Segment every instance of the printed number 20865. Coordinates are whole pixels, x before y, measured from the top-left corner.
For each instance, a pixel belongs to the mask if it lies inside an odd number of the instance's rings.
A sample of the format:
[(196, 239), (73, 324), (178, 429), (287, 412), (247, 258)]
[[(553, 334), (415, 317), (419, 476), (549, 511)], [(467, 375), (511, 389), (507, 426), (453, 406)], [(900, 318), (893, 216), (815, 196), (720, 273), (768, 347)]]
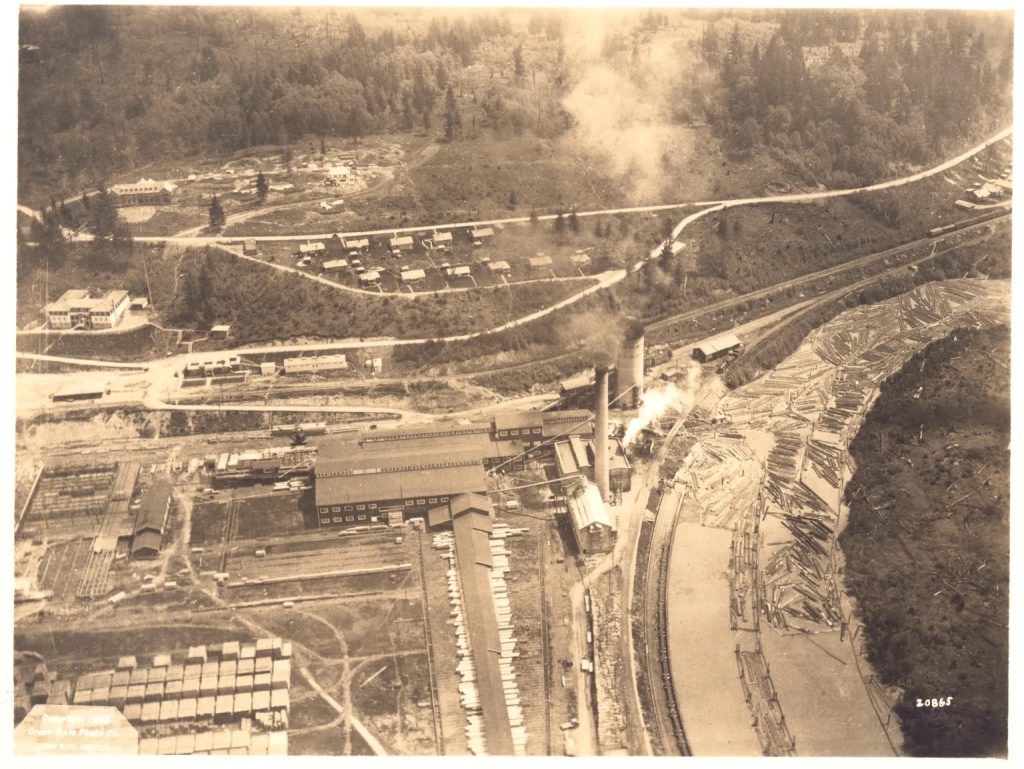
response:
[(916, 707), (920, 708), (925, 707), (945, 707), (951, 705), (953, 697), (949, 696), (950, 697), (927, 699), (916, 698)]

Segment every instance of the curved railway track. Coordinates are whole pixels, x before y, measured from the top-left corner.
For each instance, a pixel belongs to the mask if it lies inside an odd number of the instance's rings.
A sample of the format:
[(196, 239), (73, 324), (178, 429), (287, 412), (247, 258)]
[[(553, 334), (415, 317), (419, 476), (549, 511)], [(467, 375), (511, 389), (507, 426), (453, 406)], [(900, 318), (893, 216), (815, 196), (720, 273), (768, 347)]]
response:
[[(643, 643), (638, 651), (647, 684), (650, 713), (646, 725), (651, 737), (652, 750), (658, 755), (692, 755), (683, 724), (673, 685), (667, 634), (667, 583), (672, 541), (679, 513), (677, 503), (669, 511), (660, 501), (648, 550), (643, 587), (639, 594), (640, 602), (639, 611), (643, 624)], [(684, 420), (682, 415), (672, 427), (660, 449), (654, 466), (660, 466)]]

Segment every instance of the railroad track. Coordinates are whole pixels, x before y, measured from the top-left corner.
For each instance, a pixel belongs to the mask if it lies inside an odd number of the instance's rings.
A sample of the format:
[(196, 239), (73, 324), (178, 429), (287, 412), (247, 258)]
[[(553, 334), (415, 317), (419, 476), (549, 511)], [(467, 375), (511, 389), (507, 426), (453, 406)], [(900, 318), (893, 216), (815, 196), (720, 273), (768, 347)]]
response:
[(660, 746), (663, 755), (691, 755), (675, 696), (669, 660), (666, 608), (668, 568), (671, 552), (672, 537), (678, 517), (678, 507), (672, 510), (660, 509), (655, 521), (650, 546), (643, 599), (644, 639), (642, 654), (652, 708), (652, 717), (647, 725), (652, 732), (652, 746)]
[(430, 627), (429, 604), (426, 569), (423, 556), (422, 532), (417, 531), (417, 550), (420, 575), (421, 607), (427, 663), (428, 667), (431, 708), (436, 749), (438, 755), (444, 755), (444, 740), (440, 709), (436, 689), (435, 667), (433, 657), (433, 641)]
[(955, 236), (976, 230), (1001, 221), (1013, 214), (1009, 212), (938, 236), (927, 236), (878, 252), (873, 253), (814, 272), (795, 277), (745, 294), (647, 323), (646, 328), (648, 333), (671, 326), (672, 324), (697, 318), (709, 313), (714, 313), (744, 303), (768, 297), (777, 292), (798, 288), (807, 283), (816, 281), (858, 267), (868, 266), (874, 262), (902, 254), (924, 244), (939, 242), (950, 236)]
[[(668, 511), (660, 502), (649, 546), (640, 611), (644, 624), (643, 645), (641, 659), (648, 685), (652, 714), (646, 726), (652, 733), (652, 747), (659, 746), (663, 755), (692, 755), (685, 732), (673, 685), (669, 654), (667, 620), (667, 583), (672, 541), (679, 513), (678, 504)], [(659, 451), (655, 467), (664, 461), (673, 440), (685, 421), (680, 416), (673, 425)]]

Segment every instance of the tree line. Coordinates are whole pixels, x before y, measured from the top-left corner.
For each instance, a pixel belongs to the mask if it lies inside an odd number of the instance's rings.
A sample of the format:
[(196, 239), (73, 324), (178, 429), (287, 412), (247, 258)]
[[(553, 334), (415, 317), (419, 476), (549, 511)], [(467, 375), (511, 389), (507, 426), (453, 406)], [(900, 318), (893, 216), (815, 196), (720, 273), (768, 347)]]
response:
[(766, 146), (811, 182), (839, 186), (866, 183), (888, 175), (891, 163), (923, 163), (995, 123), (1008, 120), (1012, 87), (1012, 23), (985, 34), (978, 21), (964, 12), (925, 12), (919, 13), (783, 12), (778, 27), (765, 42), (734, 23), (730, 29), (721, 21), (707, 23), (697, 44), (702, 59), (717, 72), (718, 88), (702, 102), (708, 118), (733, 153), (742, 156)]
[(232, 151), (249, 146), (284, 144), (310, 134), (360, 136), (369, 132), (430, 127), (435, 107), (440, 107), (457, 73), (474, 62), (481, 41), (508, 34), (508, 22), (494, 14), (474, 14), (451, 21), (439, 17), (417, 27), (366, 30), (355, 17), (323, 9), (299, 9), (299, 13), (232, 8), (111, 8), (99, 6), (61, 6), (44, 13), (23, 13), (20, 18), (19, 165), (49, 184), (107, 177), (117, 170), (199, 151)]

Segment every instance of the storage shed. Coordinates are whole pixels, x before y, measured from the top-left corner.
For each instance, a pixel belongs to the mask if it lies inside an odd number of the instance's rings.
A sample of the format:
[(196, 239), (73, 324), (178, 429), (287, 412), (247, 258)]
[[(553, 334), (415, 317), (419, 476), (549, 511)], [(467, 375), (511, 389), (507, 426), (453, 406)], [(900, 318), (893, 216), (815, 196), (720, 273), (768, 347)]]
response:
[(699, 344), (693, 348), (692, 357), (702, 363), (710, 362), (738, 351), (742, 348), (742, 342), (733, 334), (727, 334)]

